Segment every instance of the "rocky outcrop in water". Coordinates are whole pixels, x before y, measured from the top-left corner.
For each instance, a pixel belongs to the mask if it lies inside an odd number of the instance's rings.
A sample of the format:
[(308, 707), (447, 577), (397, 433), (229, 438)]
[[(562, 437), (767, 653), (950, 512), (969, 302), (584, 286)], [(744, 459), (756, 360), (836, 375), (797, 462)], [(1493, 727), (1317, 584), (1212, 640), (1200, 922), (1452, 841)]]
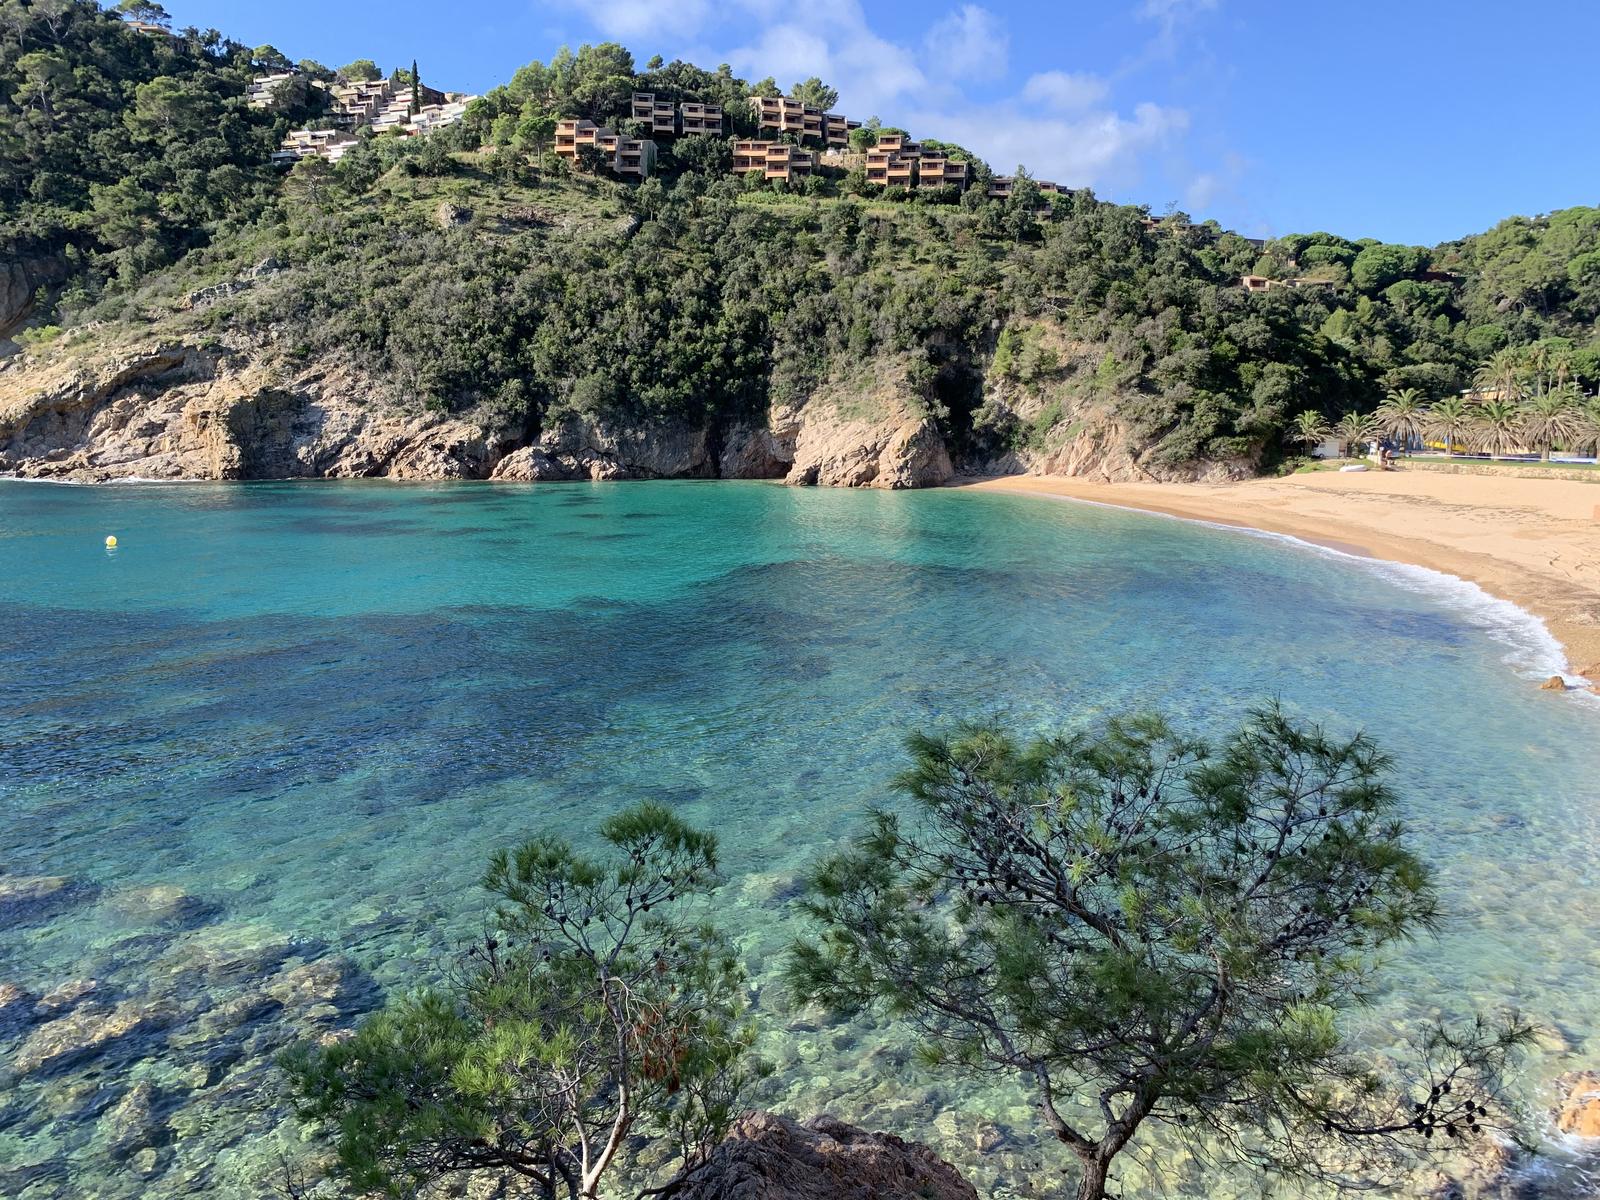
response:
[(752, 1112), (740, 1118), (708, 1160), (672, 1192), (676, 1200), (976, 1200), (976, 1190), (930, 1148), (887, 1134), (870, 1132), (823, 1115), (803, 1124), (766, 1112)]
[(1564, 1095), (1556, 1111), (1556, 1124), (1561, 1132), (1585, 1138), (1600, 1139), (1600, 1071), (1570, 1072), (1558, 1081)]

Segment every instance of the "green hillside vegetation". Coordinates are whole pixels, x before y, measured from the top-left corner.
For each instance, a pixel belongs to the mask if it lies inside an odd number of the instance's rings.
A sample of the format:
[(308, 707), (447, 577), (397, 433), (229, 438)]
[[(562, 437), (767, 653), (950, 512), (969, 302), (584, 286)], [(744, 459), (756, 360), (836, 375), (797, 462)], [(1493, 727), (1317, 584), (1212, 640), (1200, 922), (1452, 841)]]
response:
[[(39, 309), (52, 328), (96, 323), (97, 340), (133, 325), (271, 341), (292, 356), (344, 355), (426, 406), (535, 429), (563, 411), (718, 423), (803, 399), (825, 378), (858, 372), (883, 355), (906, 359), (918, 400), (939, 417), (954, 451), (980, 455), (1038, 442), (1062, 415), (1061, 398), (1095, 403), (1163, 462), (1242, 458), (1268, 464), (1288, 452), (1297, 414), (1371, 413), (1390, 392), (1414, 387), (1426, 402), (1456, 394), (1495, 350), (1543, 344), (1571, 360), (1574, 383), (1591, 392), (1600, 378), (1600, 209), (1507, 220), (1486, 234), (1428, 249), (1313, 233), (1256, 244), (1176, 213), (1149, 227), (1147, 209), (1104, 203), (1085, 191), (1048, 198), (1020, 179), (1015, 196), (882, 194), (856, 172), (821, 173), (793, 188), (728, 174), (732, 136), (749, 133), (746, 98), (778, 85), (655, 58), (642, 71), (620, 45), (587, 46), (529, 65), (473, 105), (465, 122), (423, 138), (373, 137), (334, 166), (308, 159), (286, 174), (264, 164), (285, 130), (318, 124), (316, 88), (288, 89), (272, 111), (250, 110), (243, 96), (251, 77), (288, 60), (272, 47), (248, 49), (207, 30), (149, 37), (87, 0), (28, 6), (0, 0), (1, 241), (19, 255), (64, 254), (74, 276)], [(632, 90), (721, 104), (734, 117), (729, 138), (659, 139), (658, 178), (627, 185), (568, 167), (548, 153), (556, 119), (579, 115), (638, 133), (625, 117)], [(269, 257), (288, 268), (250, 289), (188, 312), (183, 297)], [(1025, 420), (993, 402), (986, 379), (1053, 398)], [(1247, 294), (1238, 281), (1250, 273), (1302, 284)], [(829, 89), (815, 78), (795, 84), (795, 94), (828, 101)], [(991, 169), (968, 151), (946, 145), (984, 180)], [(378, 73), (365, 59), (341, 70), (350, 79)]]

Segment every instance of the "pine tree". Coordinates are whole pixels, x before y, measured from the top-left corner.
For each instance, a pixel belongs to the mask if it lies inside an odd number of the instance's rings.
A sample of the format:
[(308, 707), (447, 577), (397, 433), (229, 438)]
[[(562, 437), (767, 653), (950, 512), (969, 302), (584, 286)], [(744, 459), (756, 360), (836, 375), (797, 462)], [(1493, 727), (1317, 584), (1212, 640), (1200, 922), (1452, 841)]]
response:
[(421, 88), (417, 62), (414, 58), (411, 70), (411, 79), (412, 83), (409, 115), (415, 117), (420, 113), (421, 105)]

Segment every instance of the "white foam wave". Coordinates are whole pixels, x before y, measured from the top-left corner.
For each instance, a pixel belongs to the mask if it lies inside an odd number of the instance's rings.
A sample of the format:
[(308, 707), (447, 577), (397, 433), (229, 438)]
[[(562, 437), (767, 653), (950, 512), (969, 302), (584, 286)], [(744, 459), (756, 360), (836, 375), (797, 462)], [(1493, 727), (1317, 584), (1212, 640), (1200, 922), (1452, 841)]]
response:
[(1493, 596), (1476, 583), (1454, 575), (1424, 567), (1355, 554), (1289, 534), (1075, 497), (1061, 497), (1078, 503), (1165, 518), (1267, 541), (1287, 543), (1298, 549), (1342, 561), (1385, 579), (1390, 583), (1440, 603), (1507, 649), (1502, 660), (1523, 679), (1542, 680), (1561, 674), (1569, 684), (1568, 696), (1600, 708), (1600, 697), (1587, 689), (1593, 681), (1569, 673), (1566, 652), (1541, 618), (1510, 601)]

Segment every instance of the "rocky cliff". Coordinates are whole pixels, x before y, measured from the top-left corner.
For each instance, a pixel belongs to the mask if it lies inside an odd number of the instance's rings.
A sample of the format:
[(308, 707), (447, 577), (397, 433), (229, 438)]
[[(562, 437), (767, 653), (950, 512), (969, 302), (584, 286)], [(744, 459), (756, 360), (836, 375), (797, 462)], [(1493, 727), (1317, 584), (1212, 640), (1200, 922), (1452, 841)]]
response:
[[(937, 486), (957, 474), (1054, 473), (1120, 478), (1195, 477), (1196, 473), (1155, 470), (1114, 425), (1090, 416), (1064, 421), (1060, 400), (1050, 401), (1053, 424), (1021, 448), (995, 449), (975, 440), (954, 460), (943, 427), (914, 389), (906, 362), (878, 361), (852, 377), (827, 380), (802, 404), (778, 406), (756, 419), (709, 429), (680, 422), (572, 412), (551, 416), (539, 430), (513, 429), (486, 413), (443, 415), (396, 403), (371, 374), (348, 362), (290, 362), (267, 347), (223, 349), (192, 339), (128, 344), (98, 351), (78, 349), (69, 334), (41, 351), (0, 359), (0, 474), (78, 482), (319, 478), (484, 479), (512, 482), (662, 478), (782, 479), (789, 484), (896, 489)], [(1013, 423), (1034, 421), (1047, 402), (1035, 393), (1011, 397), (998, 382), (989, 408)], [(1212, 465), (1212, 473), (1243, 474), (1249, 464)]]
[(713, 430), (671, 421), (653, 422), (568, 414), (553, 420), (531, 441), (476, 415), (448, 416), (408, 410), (389, 401), (361, 371), (346, 363), (290, 368), (262, 357), (224, 353), (175, 342), (81, 357), (66, 347), (38, 356), (15, 356), (0, 363), (0, 471), (27, 478), (71, 481), (312, 478), (479, 479), (522, 481), (703, 477), (784, 479), (795, 484), (895, 488), (922, 487), (945, 482), (954, 472), (936, 423), (905, 397), (903, 375), (860, 397), (825, 388), (802, 407), (776, 409), (767, 420)]

